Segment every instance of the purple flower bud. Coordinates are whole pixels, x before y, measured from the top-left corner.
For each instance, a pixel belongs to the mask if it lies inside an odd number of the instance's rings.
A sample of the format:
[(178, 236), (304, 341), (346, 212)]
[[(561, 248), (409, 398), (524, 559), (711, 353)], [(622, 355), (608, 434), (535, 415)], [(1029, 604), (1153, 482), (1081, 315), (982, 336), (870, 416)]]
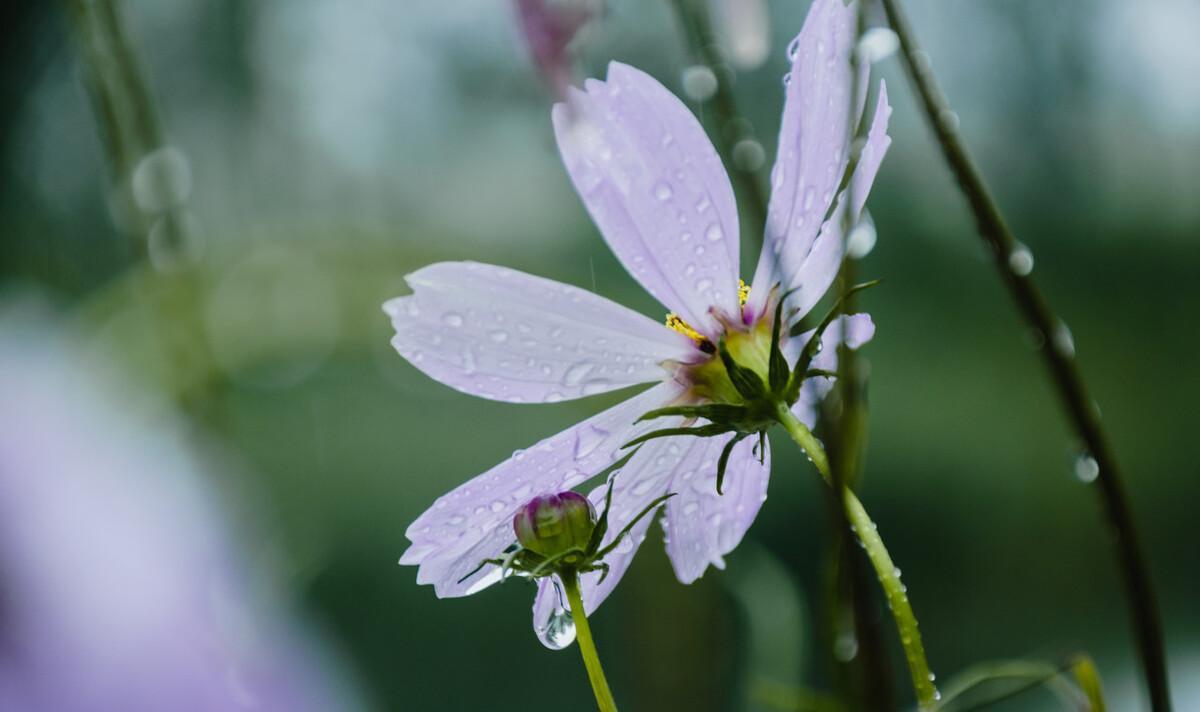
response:
[(596, 513), (590, 501), (584, 496), (572, 491), (566, 491), (557, 494), (536, 496), (520, 509), (514, 518), (513, 524), (516, 537), (523, 547), (550, 558), (572, 549), (586, 549), (595, 525)]

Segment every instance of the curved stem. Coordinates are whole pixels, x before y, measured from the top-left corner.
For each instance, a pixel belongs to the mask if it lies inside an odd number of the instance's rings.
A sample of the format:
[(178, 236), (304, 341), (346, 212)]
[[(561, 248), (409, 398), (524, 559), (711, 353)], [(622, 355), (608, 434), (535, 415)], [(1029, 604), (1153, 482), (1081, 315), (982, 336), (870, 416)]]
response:
[(600, 712), (616, 712), (617, 709), (607, 682), (594, 644), (579, 588), (577, 573), (569, 570), (560, 573), (560, 578), (563, 582), (576, 631), (578, 644)]
[[(844, 488), (841, 494), (844, 504), (846, 517), (868, 557), (882, 587), (898, 630), (918, 702), (922, 709), (932, 709), (939, 697), (925, 654), (917, 622), (900, 576), (900, 571), (894, 564), (874, 524), (860, 501), (851, 490)], [(811, 460), (827, 483), (832, 486), (832, 475), (824, 449), (809, 429), (785, 406), (781, 405), (776, 416), (791, 438)]]
[(974, 214), (979, 234), (990, 247), (998, 269), (1022, 317), (1047, 342), (1040, 352), (1069, 418), (1098, 467), (1096, 483), (1116, 547), (1152, 707), (1155, 712), (1167, 712), (1171, 709), (1162, 626), (1147, 564), (1138, 539), (1131, 508), (1112, 448), (1074, 358), (1074, 351), (1060, 335), (1063, 327), (1027, 271), (1013, 269), (1008, 262), (1018, 244), (957, 131), (957, 122), (929, 67), (928, 57), (920, 51), (911, 27), (895, 0), (881, 0), (889, 20), (900, 41), (904, 63), (945, 158)]

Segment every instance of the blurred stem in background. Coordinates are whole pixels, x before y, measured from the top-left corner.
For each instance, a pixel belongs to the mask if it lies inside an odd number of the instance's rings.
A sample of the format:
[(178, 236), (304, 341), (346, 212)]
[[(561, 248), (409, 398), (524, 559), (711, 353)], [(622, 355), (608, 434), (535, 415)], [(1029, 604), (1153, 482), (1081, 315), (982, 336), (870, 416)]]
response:
[[(865, 568), (856, 553), (847, 513), (846, 492), (856, 491), (861, 481), (868, 431), (868, 414), (866, 400), (867, 365), (855, 351), (847, 347), (846, 321), (842, 320), (839, 327), (837, 375), (834, 392), (822, 401), (821, 415), (833, 486), (829, 497), (834, 531), (827, 548), (829, 613), (826, 622), (831, 634), (826, 647), (842, 693), (853, 709), (884, 710), (895, 708), (880, 628), (872, 610), (873, 602)], [(855, 49), (851, 53), (849, 131), (852, 137), (846, 175), (850, 176), (858, 162), (868, 123), (859, 119), (856, 103), (860, 90), (859, 62), (870, 61)], [(842, 263), (838, 283), (840, 297), (847, 313), (855, 312), (856, 296), (850, 289), (856, 282), (856, 264), (848, 249), (849, 237), (856, 228), (847, 210), (842, 223)], [(865, 2), (859, 2), (855, 14), (855, 48), (865, 29)], [(846, 179), (844, 200), (852, 206), (855, 202), (853, 181)]]
[[(128, 38), (116, 0), (66, 0), (80, 56), (82, 72), (92, 103), (113, 181), (109, 207), (118, 231), (131, 237), (136, 262), (131, 270), (141, 270), (145, 264), (157, 271), (181, 276), (183, 270), (193, 267), (198, 257), (198, 227), (186, 205), (191, 187), (191, 174), (186, 156), (177, 149), (166, 145), (154, 98), (141, 71), (134, 47)], [(182, 376), (207, 348), (195, 332), (182, 327), (199, 305), (182, 290), (164, 289), (159, 281), (134, 279), (140, 300), (158, 323), (145, 331), (157, 342), (157, 348), (167, 356), (161, 362), (174, 371), (167, 381), (173, 384), (186, 382)], [(205, 382), (178, 392), (181, 403), (193, 416), (201, 412), (208, 401)]]
[(1063, 405), (1097, 470), (1095, 479), (1109, 525), (1113, 532), (1153, 711), (1166, 712), (1171, 708), (1161, 621), (1147, 566), (1134, 523), (1132, 511), (1109, 439), (1101, 424), (1094, 400), (1090, 397), (1076, 363), (1073, 345), (1062, 321), (1056, 316), (1021, 261), (1013, 258), (1024, 250), (1014, 237), (957, 131), (958, 120), (932, 74), (928, 55), (920, 50), (911, 26), (895, 0), (882, 0), (888, 19), (899, 38), (905, 66), (945, 158), (974, 214), (979, 233), (990, 249), (997, 268), (1021, 315), (1042, 339), (1040, 351)]
[(155, 103), (126, 32), (116, 0), (67, 0), (66, 4), (81, 55), (84, 80), (93, 104), (115, 189), (110, 196), (110, 207), (119, 231), (133, 236), (134, 255), (147, 258), (158, 269), (176, 269), (189, 265), (197, 248), (195, 218), (185, 209), (192, 182), (187, 158), (176, 148), (167, 146)]
[(767, 211), (767, 193), (754, 165), (739, 165), (736, 148), (744, 140), (754, 141), (750, 123), (738, 111), (732, 88), (734, 73), (721, 54), (708, 12), (707, 0), (670, 0), (693, 60), (710, 70), (716, 82), (715, 91), (711, 98), (715, 111), (715, 128), (709, 132), (714, 135), (725, 165), (729, 167), (739, 196), (738, 204), (750, 215), (750, 225), (743, 226), (742, 233), (751, 235), (756, 244), (761, 247)]
[(560, 574), (563, 582), (576, 631), (577, 641), (600, 712), (616, 712), (616, 706), (597, 653), (584, 607), (577, 575), (572, 569)]

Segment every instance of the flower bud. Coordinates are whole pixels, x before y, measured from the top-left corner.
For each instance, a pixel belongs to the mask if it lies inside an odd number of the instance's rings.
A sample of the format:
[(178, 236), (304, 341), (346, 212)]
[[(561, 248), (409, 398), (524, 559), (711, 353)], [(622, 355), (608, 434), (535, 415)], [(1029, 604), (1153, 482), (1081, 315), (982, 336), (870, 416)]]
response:
[(558, 494), (541, 495), (532, 499), (515, 514), (513, 523), (516, 536), (522, 546), (546, 557), (552, 557), (574, 548), (582, 550), (586, 549), (594, 529), (596, 518), (595, 510), (587, 498), (573, 491), (566, 491)]

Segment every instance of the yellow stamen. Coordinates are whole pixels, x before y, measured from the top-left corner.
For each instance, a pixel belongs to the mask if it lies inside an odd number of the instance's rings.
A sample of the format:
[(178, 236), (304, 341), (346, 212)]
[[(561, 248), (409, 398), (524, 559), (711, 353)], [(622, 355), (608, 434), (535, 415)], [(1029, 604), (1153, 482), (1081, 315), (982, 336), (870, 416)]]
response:
[[(698, 344), (703, 344), (708, 340), (674, 312), (671, 312), (666, 315), (665, 324), (668, 327), (694, 340)], [(744, 306), (749, 298), (750, 288), (744, 281), (739, 279), (739, 284), (738, 293), (740, 306)]]

